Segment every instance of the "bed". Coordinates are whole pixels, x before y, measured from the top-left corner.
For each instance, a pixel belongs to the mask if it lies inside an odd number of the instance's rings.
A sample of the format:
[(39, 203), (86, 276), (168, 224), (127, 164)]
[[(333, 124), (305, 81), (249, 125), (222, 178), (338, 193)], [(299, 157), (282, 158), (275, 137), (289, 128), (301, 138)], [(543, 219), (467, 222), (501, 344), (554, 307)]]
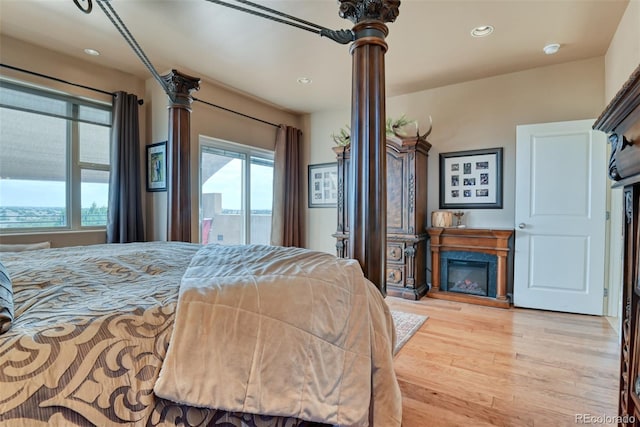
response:
[(12, 281), (15, 315), (10, 329), (0, 336), (0, 421), (6, 426), (82, 425), (289, 426), (334, 425), (400, 426), (401, 398), (392, 363), (394, 333), (391, 315), (379, 291), (363, 276), (358, 262), (304, 249), (267, 246), (225, 246), (172, 242), (154, 242), (48, 249), (0, 255), (0, 259)]
[[(371, 1), (340, 0), (340, 15), (355, 23), (350, 51), (353, 58), (351, 169), (350, 190), (360, 197), (350, 199), (350, 247), (352, 261), (304, 249), (261, 246), (235, 247), (204, 246), (188, 243), (140, 243), (49, 249), (0, 255), (12, 282), (15, 315), (11, 328), (0, 336), (0, 423), (12, 427), (56, 425), (205, 426), (284, 426), (322, 425), (400, 427), (402, 400), (392, 361), (394, 334), (392, 318), (383, 298), (385, 291), (386, 168), (385, 159), (384, 54), (387, 50), (385, 22), (393, 22), (398, 14), (399, 0)], [(168, 236), (173, 241), (190, 242), (191, 194), (180, 186), (189, 182), (189, 138), (190, 86), (181, 81), (172, 94), (169, 119)]]

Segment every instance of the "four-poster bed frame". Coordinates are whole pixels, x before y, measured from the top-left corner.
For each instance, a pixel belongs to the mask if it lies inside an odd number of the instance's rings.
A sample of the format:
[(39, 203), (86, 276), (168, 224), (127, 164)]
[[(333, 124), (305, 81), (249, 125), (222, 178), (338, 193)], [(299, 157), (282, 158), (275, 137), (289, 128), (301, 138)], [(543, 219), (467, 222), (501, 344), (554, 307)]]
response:
[[(351, 156), (348, 192), (356, 197), (349, 197), (349, 257), (358, 260), (366, 277), (378, 287), (382, 294), (386, 295), (385, 273), (386, 255), (386, 221), (385, 74), (384, 56), (388, 47), (385, 41), (388, 31), (386, 23), (395, 21), (399, 13), (400, 0), (338, 0), (340, 16), (355, 23), (352, 30), (333, 30), (246, 0), (235, 0), (239, 4), (232, 4), (227, 0), (206, 0), (213, 3), (318, 34), (341, 44), (351, 43), (352, 62)], [(142, 49), (108, 1), (96, 0), (99, 6), (169, 97), (168, 168), (168, 240), (191, 242), (191, 201), (189, 172), (190, 164), (190, 116), (193, 92), (199, 89), (199, 79), (174, 70), (165, 76), (160, 76)], [(87, 14), (92, 12), (92, 0), (73, 0), (77, 7)]]

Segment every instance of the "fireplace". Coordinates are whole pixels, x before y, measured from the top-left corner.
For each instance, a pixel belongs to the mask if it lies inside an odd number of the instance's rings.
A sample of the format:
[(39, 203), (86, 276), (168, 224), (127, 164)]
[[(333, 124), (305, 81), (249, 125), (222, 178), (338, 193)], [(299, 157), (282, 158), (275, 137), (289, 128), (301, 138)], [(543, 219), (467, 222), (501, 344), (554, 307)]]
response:
[(513, 229), (438, 228), (434, 227), (428, 229), (432, 259), (432, 287), (428, 294), (429, 297), (506, 308), (510, 308), (510, 295), (512, 291), (513, 269)]
[(497, 256), (483, 253), (460, 251), (447, 251), (440, 254), (441, 268), (441, 283), (440, 288), (444, 291), (496, 298), (496, 274)]

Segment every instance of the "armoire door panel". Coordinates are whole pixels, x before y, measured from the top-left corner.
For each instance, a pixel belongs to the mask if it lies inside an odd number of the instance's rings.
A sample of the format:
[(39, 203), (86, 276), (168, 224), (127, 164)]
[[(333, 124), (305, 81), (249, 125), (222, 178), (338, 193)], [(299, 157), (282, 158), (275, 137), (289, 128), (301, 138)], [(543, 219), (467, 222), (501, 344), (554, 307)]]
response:
[(387, 230), (395, 232), (400, 232), (405, 231), (407, 203), (406, 191), (406, 179), (405, 162), (403, 158), (399, 158), (395, 154), (387, 152)]

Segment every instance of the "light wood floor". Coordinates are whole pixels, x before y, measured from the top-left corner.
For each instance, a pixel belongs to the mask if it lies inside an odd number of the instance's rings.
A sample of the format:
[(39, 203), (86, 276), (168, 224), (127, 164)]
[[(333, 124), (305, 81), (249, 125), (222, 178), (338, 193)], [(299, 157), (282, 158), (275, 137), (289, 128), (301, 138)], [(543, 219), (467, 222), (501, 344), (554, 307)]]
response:
[(523, 309), (500, 309), (427, 298), (414, 302), (387, 296), (387, 302), (392, 309), (428, 315), (429, 319), (399, 352), (395, 359), (395, 367), (403, 397), (403, 427), (472, 426), (536, 426), (555, 427), (576, 425), (576, 414), (583, 414), (616, 416), (617, 410), (617, 382), (619, 363), (618, 336), (604, 317), (587, 316)]

